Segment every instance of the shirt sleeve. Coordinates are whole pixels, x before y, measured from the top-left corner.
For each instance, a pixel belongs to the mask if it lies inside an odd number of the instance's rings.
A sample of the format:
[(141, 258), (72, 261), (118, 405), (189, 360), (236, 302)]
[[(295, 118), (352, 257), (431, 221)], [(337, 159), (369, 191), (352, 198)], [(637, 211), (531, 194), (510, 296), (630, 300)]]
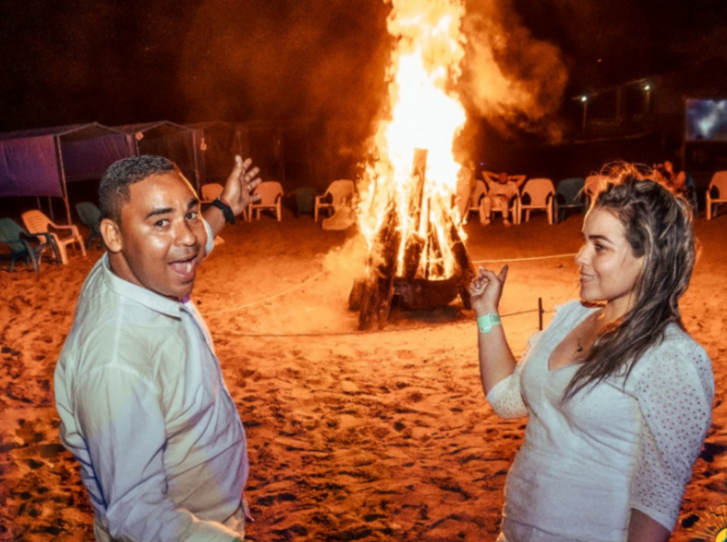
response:
[(671, 531), (676, 523), (683, 494), (692, 473), (692, 467), (699, 454), (711, 422), (711, 407), (714, 394), (714, 383), (710, 360), (705, 351), (695, 343), (691, 342), (683, 348), (668, 340), (656, 349), (654, 360), (638, 381), (634, 390), (643, 418), (634, 478), (632, 482), (630, 507), (641, 511)]
[[(214, 236), (211, 228), (207, 221), (203, 217), (202, 220), (207, 234), (207, 238), (205, 246), (205, 258), (210, 255), (213, 250), (214, 246)], [(201, 218), (201, 213), (200, 216)]]
[(524, 361), (528, 356), (542, 332), (539, 332), (532, 335), (528, 340), (526, 351), (521, 360), (516, 366), (512, 374), (492, 387), (486, 398), (488, 402), (499, 417), (505, 419), (524, 417), (528, 414), (527, 407), (522, 395), (521, 384), (521, 374)]
[(180, 541), (229, 542), (234, 539), (240, 539), (240, 534), (217, 522), (201, 520), (188, 510), (177, 507), (166, 493), (166, 478), (163, 457), (166, 441), (164, 413), (159, 390), (131, 368), (114, 365), (108, 365), (91, 372), (77, 387), (79, 424), (88, 448), (95, 475), (95, 481), (105, 502), (106, 512), (105, 523), (113, 539), (128, 541)]

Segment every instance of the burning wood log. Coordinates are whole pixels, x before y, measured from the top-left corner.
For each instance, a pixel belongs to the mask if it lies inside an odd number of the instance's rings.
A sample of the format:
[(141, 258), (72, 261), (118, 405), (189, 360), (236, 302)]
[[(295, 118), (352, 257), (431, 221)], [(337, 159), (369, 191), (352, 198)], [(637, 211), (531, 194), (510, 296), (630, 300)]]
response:
[[(359, 329), (368, 329), (374, 326), (383, 327), (389, 315), (393, 297), (399, 295), (403, 307), (413, 309), (428, 309), (448, 305), (458, 294), (465, 308), (471, 308), (467, 285), (473, 275), (472, 266), (464, 244), (461, 239), (451, 206), (445, 206), (441, 199), (425, 198), (425, 171), (427, 151), (417, 150), (414, 160), (412, 188), (409, 198), (408, 217), (413, 225), (405, 241), (402, 265), (398, 262), (403, 230), (394, 198), (390, 199), (386, 208), (386, 216), (376, 236), (367, 266), (367, 275), (354, 283), (349, 300), (351, 310), (359, 310)], [(445, 222), (437, 226), (432, 222), (431, 211), (434, 202), (444, 211), (441, 218)], [(444, 277), (445, 270), (444, 259), (449, 250), (454, 258), (454, 271), (450, 277)], [(443, 231), (450, 249), (445, 251), (440, 235)], [(426, 231), (426, 239), (419, 235), (419, 231)]]
[(458, 229), (453, 220), (450, 229), (450, 236), (452, 240), (452, 252), (456, 261), (462, 272), (459, 278), (458, 291), (465, 309), (471, 310), (471, 301), (468, 286), (474, 277), (474, 269), (465, 246), (459, 234)]
[[(394, 281), (397, 264), (397, 253), (401, 239), (395, 202), (390, 201), (386, 219), (377, 237), (373, 252), (369, 257), (367, 277), (363, 281), (363, 285), (361, 293), (359, 323), (359, 329), (367, 329), (376, 324), (381, 328), (388, 318), (394, 287)], [(354, 299), (354, 305), (358, 301)]]
[(415, 149), (414, 162), (414, 178), (415, 186), (412, 191), (409, 208), (412, 222), (415, 226), (414, 234), (407, 239), (404, 256), (404, 271), (403, 275), (409, 280), (413, 280), (419, 267), (422, 251), (426, 241), (417, 234), (421, 221), (422, 210), (424, 191), (427, 150)]

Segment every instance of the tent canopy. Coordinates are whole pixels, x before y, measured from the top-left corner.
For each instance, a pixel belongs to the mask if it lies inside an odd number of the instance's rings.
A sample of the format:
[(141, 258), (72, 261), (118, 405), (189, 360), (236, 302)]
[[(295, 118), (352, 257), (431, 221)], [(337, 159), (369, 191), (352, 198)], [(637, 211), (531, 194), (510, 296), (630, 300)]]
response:
[(0, 134), (0, 196), (52, 196), (66, 198), (65, 182), (85, 180), (100, 178), (111, 163), (132, 154), (126, 133), (94, 123), (50, 128), (45, 128)]
[(242, 125), (238, 123), (219, 121), (211, 121), (188, 124), (187, 126), (197, 131), (198, 135), (199, 152), (198, 156), (201, 175), (205, 182), (211, 182), (224, 183), (233, 168), (235, 155), (249, 157), (249, 146), (247, 142), (247, 134)]
[(150, 154), (163, 156), (175, 162), (188, 180), (199, 190), (200, 177), (199, 172), (199, 163), (197, 153), (197, 130), (167, 121), (159, 121), (157, 122), (125, 125), (114, 127), (131, 137), (132, 144), (136, 155)]

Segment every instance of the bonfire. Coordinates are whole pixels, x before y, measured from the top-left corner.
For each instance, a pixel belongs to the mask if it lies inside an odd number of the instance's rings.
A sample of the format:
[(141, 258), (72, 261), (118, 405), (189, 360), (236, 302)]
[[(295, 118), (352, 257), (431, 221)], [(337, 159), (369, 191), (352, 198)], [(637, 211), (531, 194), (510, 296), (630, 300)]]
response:
[(387, 113), (378, 125), (370, 155), (377, 157), (366, 166), (357, 213), (358, 225), (367, 241), (368, 252), (365, 276), (355, 282), (350, 298), (351, 309), (360, 311), (359, 327), (363, 329), (386, 322), (394, 296), (399, 296), (402, 306), (415, 309), (446, 305), (459, 295), (465, 308), (470, 308), (466, 284), (471, 276), (471, 264), (464, 245), (465, 235), (460, 226), (462, 220), (455, 202), (458, 175), (461, 168), (453, 156), (453, 143), (466, 120), (465, 111), (453, 90), (464, 53), (464, 38), (459, 29), (464, 10), (462, 2), (455, 0), (394, 0), (387, 26), (389, 33), (396, 39), (388, 74), (389, 79)]

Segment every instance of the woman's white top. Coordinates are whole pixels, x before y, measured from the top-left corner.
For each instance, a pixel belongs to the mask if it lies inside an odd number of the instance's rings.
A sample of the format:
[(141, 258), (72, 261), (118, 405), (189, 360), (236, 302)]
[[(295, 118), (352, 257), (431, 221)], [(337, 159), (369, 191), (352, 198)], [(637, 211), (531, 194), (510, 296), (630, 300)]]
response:
[(710, 360), (703, 348), (674, 323), (667, 327), (664, 340), (651, 348), (638, 360), (628, 378), (613, 377), (583, 390), (567, 402), (562, 401), (564, 391), (579, 367), (575, 363), (549, 371), (548, 360), (555, 347), (594, 310), (574, 301), (559, 307), (548, 329), (531, 337), (526, 353), (512, 375), (493, 386), (486, 398), (497, 414), (504, 418), (529, 417), (524, 441), (507, 476), (503, 531), (509, 541), (549, 542), (566, 540), (596, 542), (625, 541), (631, 509), (637, 509), (672, 531), (677, 519), (682, 496), (710, 425), (714, 383)]

